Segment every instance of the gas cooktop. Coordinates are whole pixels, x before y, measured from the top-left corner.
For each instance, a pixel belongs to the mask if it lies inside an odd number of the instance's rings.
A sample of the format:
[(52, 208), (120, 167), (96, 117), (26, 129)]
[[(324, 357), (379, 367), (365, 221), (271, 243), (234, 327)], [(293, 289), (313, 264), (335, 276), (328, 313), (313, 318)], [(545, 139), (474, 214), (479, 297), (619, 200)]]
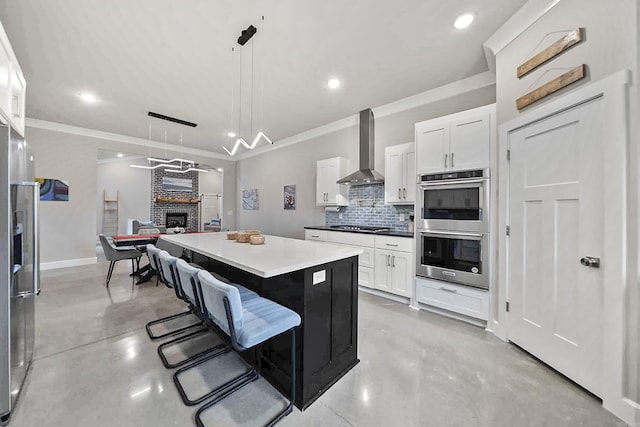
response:
[(388, 227), (375, 226), (353, 225), (333, 225), (330, 227), (338, 230), (357, 231), (373, 232), (371, 233), (387, 231), (391, 229)]

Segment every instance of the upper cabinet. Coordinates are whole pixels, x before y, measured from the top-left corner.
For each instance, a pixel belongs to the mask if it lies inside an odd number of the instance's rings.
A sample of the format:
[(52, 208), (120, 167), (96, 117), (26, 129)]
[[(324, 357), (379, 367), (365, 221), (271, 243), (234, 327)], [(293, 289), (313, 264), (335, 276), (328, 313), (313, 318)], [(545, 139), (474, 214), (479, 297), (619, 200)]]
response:
[(4, 30), (0, 24), (0, 121), (4, 123), (12, 123), (14, 127), (20, 134), (24, 136), (25, 105), (26, 83), (20, 67)]
[(415, 159), (415, 144), (412, 142), (404, 144), (387, 147), (385, 149), (385, 204), (414, 204), (415, 200), (416, 182)]
[(490, 164), (490, 149), (492, 133), (492, 124), (495, 119), (495, 104), (482, 107), (423, 122), (416, 124), (416, 131), (417, 173), (435, 173), (439, 172), (488, 168)]
[(341, 157), (331, 158), (317, 161), (316, 188), (316, 204), (320, 206), (348, 206), (348, 186), (337, 184), (337, 181), (349, 173), (349, 160)]

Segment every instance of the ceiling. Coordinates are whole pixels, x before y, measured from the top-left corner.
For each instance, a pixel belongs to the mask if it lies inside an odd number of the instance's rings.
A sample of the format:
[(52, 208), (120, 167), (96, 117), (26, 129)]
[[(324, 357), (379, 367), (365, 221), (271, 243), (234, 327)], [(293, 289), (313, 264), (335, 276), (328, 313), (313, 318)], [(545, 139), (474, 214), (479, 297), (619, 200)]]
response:
[[(274, 141), (353, 115), (364, 108), (383, 105), (488, 70), (481, 45), (527, 0), (404, 0), (400, 2), (373, 2), (369, 0), (280, 1), (254, 0), (232, 1), (191, 0), (19, 0), (0, 0), (0, 16), (27, 80), (27, 117), (136, 137), (185, 146), (225, 154), (221, 146), (232, 147), (233, 141), (226, 134), (232, 129), (250, 142), (261, 129)], [(194, 129), (147, 117), (148, 110), (198, 123)], [(459, 14), (470, 11), (477, 15), (475, 22), (466, 30), (455, 30), (452, 23)], [(259, 31), (243, 49), (235, 42), (242, 30), (253, 23)], [(96, 95), (99, 101), (87, 105), (77, 96), (85, 90)], [(338, 90), (329, 90), (326, 83), (330, 77), (337, 77), (343, 82)]]

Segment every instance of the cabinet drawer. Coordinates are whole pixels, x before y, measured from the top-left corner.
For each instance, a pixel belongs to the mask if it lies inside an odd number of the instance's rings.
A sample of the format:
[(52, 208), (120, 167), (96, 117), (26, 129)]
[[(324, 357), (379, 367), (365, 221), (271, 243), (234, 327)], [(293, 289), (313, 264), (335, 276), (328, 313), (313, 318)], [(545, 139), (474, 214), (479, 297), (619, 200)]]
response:
[(375, 236), (375, 247), (379, 249), (383, 249), (396, 251), (409, 252), (413, 252), (414, 248), (414, 239), (412, 238), (401, 237), (387, 236)]
[(375, 236), (371, 235), (353, 233), (345, 232), (327, 232), (327, 240), (330, 242), (339, 243), (349, 245), (369, 247), (373, 248), (374, 246)]
[(416, 278), (416, 297), (418, 302), (483, 320), (488, 320), (489, 292), (464, 286), (456, 285), (444, 282), (428, 280)]
[(374, 269), (370, 267), (364, 267), (360, 265), (358, 269), (358, 285), (370, 288), (374, 288)]
[(327, 241), (327, 234), (328, 232), (326, 230), (322, 230), (306, 229), (305, 232), (305, 240)]

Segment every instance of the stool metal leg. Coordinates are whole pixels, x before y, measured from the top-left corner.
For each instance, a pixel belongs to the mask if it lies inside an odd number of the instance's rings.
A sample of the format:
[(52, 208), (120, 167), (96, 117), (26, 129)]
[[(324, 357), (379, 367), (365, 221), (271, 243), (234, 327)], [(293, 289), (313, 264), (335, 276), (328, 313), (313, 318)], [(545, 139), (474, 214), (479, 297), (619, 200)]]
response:
[(164, 352), (166, 348), (172, 345), (187, 341), (196, 336), (211, 331), (205, 327), (163, 343), (158, 347), (157, 351), (160, 358), (166, 368), (171, 369), (183, 366), (198, 359), (203, 356), (220, 349), (225, 346), (224, 344), (208, 348), (176, 363), (170, 363)]
[(195, 323), (185, 326), (175, 330), (172, 330), (163, 334), (158, 335), (154, 335), (151, 329), (152, 326), (182, 317), (187, 316), (192, 314), (191, 310), (172, 315), (152, 321), (147, 323), (145, 327), (149, 337), (153, 340), (156, 340), (175, 335), (184, 331), (198, 326), (202, 326), (202, 322), (199, 320)]
[(235, 387), (238, 383), (242, 382), (241, 386), (245, 384), (243, 381), (249, 382), (257, 379), (258, 375), (255, 369), (251, 368), (246, 372), (236, 377), (217, 387), (204, 395), (192, 400), (187, 395), (179, 379), (180, 375), (181, 374), (203, 363), (216, 357), (227, 353), (231, 351), (230, 347), (225, 346), (222, 350), (211, 354), (199, 360), (192, 364), (179, 369), (174, 373), (173, 378), (174, 383), (185, 405), (192, 406), (202, 403), (211, 397), (219, 393), (224, 393), (227, 395), (226, 391), (232, 386), (235, 391)]
[[(266, 425), (266, 427), (271, 427), (292, 412), (293, 405), (295, 401), (296, 381), (296, 362), (295, 333), (295, 329), (291, 328), (291, 342), (292, 346), (291, 351), (291, 365), (292, 369), (291, 378), (291, 398), (287, 406), (270, 421)], [(255, 376), (248, 377), (223, 393), (211, 401), (200, 407), (196, 413), (195, 418), (197, 427), (205, 427), (203, 422), (201, 416), (205, 411), (224, 399), (249, 383), (256, 380), (259, 376), (255, 369), (250, 370), (255, 373)]]

